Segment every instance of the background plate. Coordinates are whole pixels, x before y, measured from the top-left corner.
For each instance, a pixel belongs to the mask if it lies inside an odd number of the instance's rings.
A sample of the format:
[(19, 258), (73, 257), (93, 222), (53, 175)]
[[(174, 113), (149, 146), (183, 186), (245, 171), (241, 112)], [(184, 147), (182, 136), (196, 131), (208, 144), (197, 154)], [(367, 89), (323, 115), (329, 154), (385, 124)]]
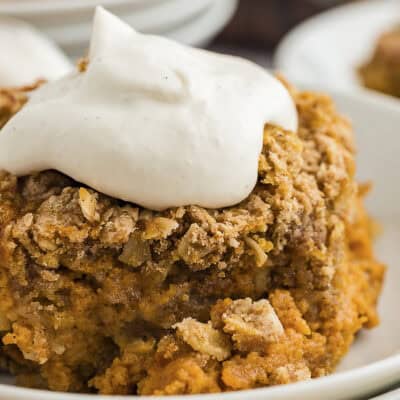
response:
[[(148, 11), (144, 11), (141, 18), (137, 13), (122, 15), (122, 19), (138, 30), (145, 33), (154, 33), (162, 35), (191, 46), (201, 46), (205, 45), (215, 36), (220, 32), (233, 15), (237, 7), (238, 0), (194, 0), (189, 4), (192, 6), (191, 13), (196, 11), (195, 15), (188, 16), (179, 22), (175, 21), (173, 27), (168, 26), (168, 28), (154, 25), (149, 28), (148, 21), (144, 17)], [(92, 21), (91, 20), (86, 23), (79, 26), (64, 26), (56, 27), (51, 31), (46, 32), (50, 36), (73, 58), (80, 57), (87, 52)], [(178, 5), (188, 1), (186, 0), (174, 0), (173, 4)], [(170, 8), (167, 14), (173, 13), (174, 9)], [(156, 13), (152, 12), (155, 18)], [(197, 8), (193, 6), (197, 4)], [(204, 4), (208, 5), (204, 8)]]
[(318, 84), (344, 90), (362, 90), (358, 79), (356, 69), (370, 57), (379, 35), (400, 23), (400, 0), (369, 0), (338, 7), (312, 18), (301, 24), (287, 35), (278, 47), (275, 57), (274, 65), (290, 79), (310, 85)]
[(23, 18), (35, 15), (45, 15), (63, 12), (68, 12), (72, 11), (89, 9), (93, 8), (100, 3), (105, 7), (111, 7), (127, 5), (137, 8), (146, 8), (157, 3), (167, 3), (172, 0), (101, 0), (103, 1), (95, 0), (24, 0), (1, 0), (0, 5), (0, 13), (2, 13)]
[[(106, 7), (107, 10), (117, 15), (137, 30), (143, 33), (163, 34), (191, 21), (194, 21), (196, 17), (203, 14), (220, 1), (212, 0), (191, 0), (190, 4), (185, 0), (173, 0), (139, 10), (133, 10), (129, 7)], [(88, 9), (83, 12), (77, 12), (67, 16), (61, 13), (47, 18), (40, 17), (30, 18), (29, 22), (33, 24), (50, 37), (59, 45), (68, 50), (74, 47), (83, 46), (87, 46), (91, 33), (94, 7)]]

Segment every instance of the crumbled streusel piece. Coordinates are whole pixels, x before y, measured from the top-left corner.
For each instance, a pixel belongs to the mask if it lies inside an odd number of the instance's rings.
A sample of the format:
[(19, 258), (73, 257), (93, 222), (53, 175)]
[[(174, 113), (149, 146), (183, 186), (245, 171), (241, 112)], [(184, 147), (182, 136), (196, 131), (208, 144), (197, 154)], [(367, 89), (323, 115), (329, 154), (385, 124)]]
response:
[(177, 229), (179, 225), (176, 221), (170, 218), (161, 217), (157, 217), (150, 220), (146, 221), (146, 226), (144, 234), (144, 239), (148, 240), (153, 239), (165, 239), (173, 233), (173, 231)]
[(134, 232), (131, 236), (127, 243), (126, 243), (120, 256), (119, 255), (119, 260), (129, 265), (134, 267), (138, 267), (146, 261), (150, 261), (151, 255), (150, 247), (149, 243), (142, 238), (142, 234), (138, 232)]
[(177, 335), (195, 350), (200, 353), (208, 355), (220, 361), (227, 359), (230, 355), (231, 349), (231, 345), (228, 337), (223, 333), (213, 328), (210, 322), (206, 324), (195, 320), (192, 318), (187, 318), (179, 323), (174, 325), (174, 327), (177, 331)]
[(301, 362), (297, 364), (286, 364), (288, 365), (278, 367), (273, 374), (273, 378), (276, 384), (281, 384), (290, 383), (311, 379), (311, 372), (307, 365), (303, 362)]
[(274, 310), (268, 300), (264, 299), (253, 302), (250, 298), (234, 300), (222, 315), (222, 320), (224, 324), (223, 330), (231, 335), (236, 347), (242, 351), (246, 351), (258, 349), (260, 351), (264, 351), (267, 344), (278, 341), (280, 337), (284, 332), (282, 325)]
[(83, 214), (86, 219), (90, 222), (94, 222), (99, 220), (99, 215), (96, 209), (97, 204), (97, 200), (95, 196), (96, 195), (91, 194), (88, 190), (84, 188), (80, 188), (79, 191), (79, 204), (81, 208)]

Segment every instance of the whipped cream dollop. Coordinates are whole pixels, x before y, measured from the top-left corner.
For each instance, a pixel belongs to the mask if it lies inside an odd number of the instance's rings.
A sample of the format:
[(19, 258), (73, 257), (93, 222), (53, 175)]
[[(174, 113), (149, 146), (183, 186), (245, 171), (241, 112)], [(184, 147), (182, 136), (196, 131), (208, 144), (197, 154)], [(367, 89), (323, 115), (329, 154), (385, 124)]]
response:
[(0, 168), (17, 175), (25, 175), (36, 171), (55, 169), (103, 193), (156, 210), (192, 204), (210, 208), (218, 208), (237, 204), (249, 195), (257, 181), (259, 156), (262, 149), (264, 124), (273, 123), (292, 131), (297, 129), (297, 112), (289, 93), (277, 79), (255, 64), (242, 59), (190, 48), (160, 37), (139, 34), (119, 19), (101, 8), (96, 9), (87, 69), (46, 85), (33, 94), (27, 105), (9, 121), (0, 134)]
[(51, 80), (60, 78), (73, 70), (73, 66), (64, 54), (53, 42), (27, 23), (12, 18), (1, 16), (0, 19), (0, 87), (14, 87), (18, 86), (29, 85), (38, 79), (42, 79)]

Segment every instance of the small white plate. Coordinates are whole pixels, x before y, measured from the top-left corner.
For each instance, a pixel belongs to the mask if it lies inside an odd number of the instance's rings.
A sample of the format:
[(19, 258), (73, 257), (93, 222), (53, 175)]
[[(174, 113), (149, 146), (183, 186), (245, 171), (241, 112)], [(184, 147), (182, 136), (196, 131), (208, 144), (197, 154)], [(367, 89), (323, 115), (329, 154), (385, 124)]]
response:
[(38, 79), (44, 79), (49, 80), (58, 79), (70, 72), (74, 68), (71, 62), (55, 44), (54, 42), (30, 25), (20, 20), (0, 15), (0, 87), (14, 87), (26, 85), (30, 85)]
[[(339, 372), (327, 377), (289, 385), (257, 389), (249, 391), (207, 395), (187, 396), (169, 396), (168, 400), (264, 400), (347, 400), (373, 395), (392, 385), (400, 380), (400, 322), (398, 309), (400, 302), (400, 187), (399, 183), (400, 165), (400, 136), (398, 131), (400, 126), (400, 103), (389, 98), (368, 97), (355, 93), (342, 94), (334, 93), (333, 95), (341, 111), (353, 120), (358, 142), (358, 178), (362, 181), (371, 179), (374, 183), (374, 189), (368, 199), (367, 205), (372, 215), (380, 221), (384, 230), (377, 243), (377, 256), (389, 266), (380, 305), (381, 325), (372, 331), (364, 331), (359, 336), (339, 368)], [(128, 397), (114, 396), (97, 396), (57, 393), (19, 388), (5, 384), (0, 386), (0, 400), (122, 400)], [(150, 400), (165, 400), (165, 397), (141, 397)]]
[(0, 0), (0, 13), (3, 14), (15, 16), (22, 18), (28, 18), (35, 15), (40, 15), (69, 12), (72, 11), (90, 9), (100, 4), (105, 7), (111, 7), (127, 5), (138, 8), (146, 8), (156, 3), (166, 3), (171, 0), (101, 0), (103, 1), (95, 0), (23, 0)]
[(369, 400), (399, 400), (400, 398), (400, 389), (397, 389), (377, 396)]
[(275, 57), (275, 66), (290, 79), (307, 84), (319, 84), (342, 90), (365, 90), (361, 88), (356, 69), (371, 56), (378, 36), (400, 22), (400, 0), (367, 0), (335, 8), (310, 19), (301, 24), (293, 30), (283, 39), (278, 48)]
[[(172, 0), (138, 10), (129, 8), (105, 7), (111, 12), (115, 14), (127, 22), (137, 30), (143, 33), (162, 34), (178, 27), (193, 20), (199, 15), (209, 10), (210, 6), (219, 2), (214, 0), (191, 0), (190, 4), (185, 0)], [(34, 24), (57, 43), (62, 47), (68, 49), (88, 44), (91, 32), (94, 6), (80, 13), (76, 13), (66, 16), (63, 14), (59, 14), (44, 18), (31, 18), (30, 22)]]
[[(160, 28), (160, 25), (151, 27), (141, 24), (141, 22), (149, 23), (149, 20), (141, 19), (137, 13), (121, 15), (123, 19), (136, 29), (145, 33), (153, 33), (168, 37), (185, 44), (193, 46), (202, 46), (206, 44), (215, 36), (220, 32), (233, 15), (237, 7), (238, 0), (214, 0), (210, 2), (209, 0), (192, 0), (190, 4), (192, 12), (197, 12), (189, 18), (182, 20), (171, 29)], [(72, 57), (80, 57), (86, 53), (90, 36), (91, 26), (91, 21), (79, 26), (65, 26), (55, 27), (52, 32), (46, 32)], [(184, 4), (187, 0), (174, 0), (175, 6)], [(167, 15), (173, 11), (173, 9), (165, 10), (160, 15)], [(208, 6), (204, 8), (204, 3)], [(153, 13), (155, 18), (157, 13)]]
[(219, 33), (232, 18), (237, 8), (239, 0), (217, 0), (203, 15), (199, 15), (196, 19), (188, 23), (186, 23), (174, 30), (166, 33), (165, 35), (170, 38), (185, 44), (193, 46), (205, 46)]

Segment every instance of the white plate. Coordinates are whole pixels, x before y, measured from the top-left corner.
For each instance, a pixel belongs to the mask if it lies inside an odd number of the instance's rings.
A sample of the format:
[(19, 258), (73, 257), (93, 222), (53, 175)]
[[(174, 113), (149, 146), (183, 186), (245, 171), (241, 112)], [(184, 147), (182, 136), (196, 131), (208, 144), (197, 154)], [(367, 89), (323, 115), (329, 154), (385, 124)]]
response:
[[(362, 332), (339, 368), (339, 372), (327, 377), (289, 385), (265, 388), (242, 392), (192, 396), (169, 396), (169, 400), (319, 400), (348, 400), (374, 394), (400, 380), (400, 323), (398, 310), (400, 302), (400, 246), (400, 187), (399, 183), (400, 165), (400, 138), (398, 130), (400, 126), (400, 106), (398, 102), (388, 98), (368, 97), (357, 94), (333, 94), (339, 108), (353, 120), (358, 140), (358, 167), (360, 180), (373, 180), (375, 188), (368, 200), (368, 209), (383, 224), (384, 232), (377, 244), (378, 257), (389, 265), (383, 295), (380, 302), (381, 325), (374, 330)], [(0, 385), (0, 399), (5, 400), (121, 400), (127, 397), (115, 396), (93, 396), (56, 393), (18, 388), (10, 385)], [(143, 397), (140, 399), (165, 400), (165, 397)]]
[(100, 4), (105, 7), (111, 7), (127, 5), (139, 8), (145, 8), (156, 3), (165, 3), (171, 0), (89, 0), (9, 0), (0, 0), (0, 13), (16, 16), (23, 18), (39, 14), (41, 15), (67, 12), (79, 10), (90, 9)]
[(205, 46), (219, 33), (232, 18), (238, 6), (238, 0), (217, 0), (210, 8), (207, 12), (190, 22), (183, 25), (175, 30), (164, 34), (168, 37), (191, 46)]
[(383, 394), (373, 398), (369, 400), (399, 400), (400, 398), (400, 389), (397, 389)]
[[(191, 0), (190, 4), (185, 0), (173, 0), (139, 10), (132, 10), (128, 8), (107, 7), (107, 9), (123, 19), (140, 32), (147, 33), (160, 34), (172, 30), (193, 19), (210, 8), (210, 5), (216, 2), (215, 0)], [(67, 48), (71, 48), (84, 45), (87, 45), (91, 32), (92, 22), (94, 12), (94, 8), (90, 8), (83, 13), (73, 14), (67, 18), (64, 14), (58, 14), (45, 19), (36, 18), (29, 21), (40, 29), (62, 47)]]
[[(127, 19), (138, 30), (147, 33), (158, 33), (170, 30), (190, 20), (200, 13), (205, 11), (215, 0), (191, 0), (189, 4), (186, 0), (174, 0), (151, 2), (145, 7), (137, 8), (135, 2), (131, 3), (117, 0), (109, 2), (105, 1), (105, 7), (111, 12), (122, 18)], [(78, 6), (74, 7), (70, 6), (68, 12), (63, 11), (55, 12), (49, 15), (45, 13), (37, 13), (26, 15), (19, 15), (15, 12), (9, 14), (25, 20), (41, 30), (54, 40), (61, 45), (70, 45), (85, 40), (89, 37), (91, 30), (91, 25), (96, 3), (88, 7), (82, 8)]]
[(67, 74), (74, 68), (72, 64), (58, 47), (51, 40), (36, 29), (20, 20), (0, 15), (0, 87), (22, 86), (31, 84), (38, 79), (45, 79), (49, 80), (58, 79)]
[[(233, 15), (237, 7), (238, 0), (215, 0), (207, 7), (199, 12), (193, 17), (185, 21), (183, 21), (172, 29), (163, 31), (157, 30), (148, 30), (138, 29), (137, 24), (137, 15), (125, 15), (121, 17), (132, 26), (140, 31), (147, 33), (156, 33), (173, 39), (185, 44), (193, 46), (202, 46), (206, 44), (215, 36), (220, 32)], [(91, 21), (80, 31), (76, 30), (70, 33), (70, 28), (60, 28), (59, 34), (55, 39), (58, 44), (72, 57), (79, 57), (85, 54), (87, 50), (89, 37), (91, 28)], [(198, 0), (191, 0), (191, 6), (194, 7), (196, 1), (200, 4)], [(185, 2), (188, 0), (176, 0), (175, 1)]]
[(334, 89), (349, 90), (362, 90), (357, 75), (356, 68), (370, 57), (378, 37), (381, 33), (400, 23), (400, 0), (369, 0), (343, 6), (336, 8), (312, 18), (301, 24), (287, 35), (278, 47), (275, 58), (275, 66), (285, 74), (289, 79), (310, 84), (328, 85)]

